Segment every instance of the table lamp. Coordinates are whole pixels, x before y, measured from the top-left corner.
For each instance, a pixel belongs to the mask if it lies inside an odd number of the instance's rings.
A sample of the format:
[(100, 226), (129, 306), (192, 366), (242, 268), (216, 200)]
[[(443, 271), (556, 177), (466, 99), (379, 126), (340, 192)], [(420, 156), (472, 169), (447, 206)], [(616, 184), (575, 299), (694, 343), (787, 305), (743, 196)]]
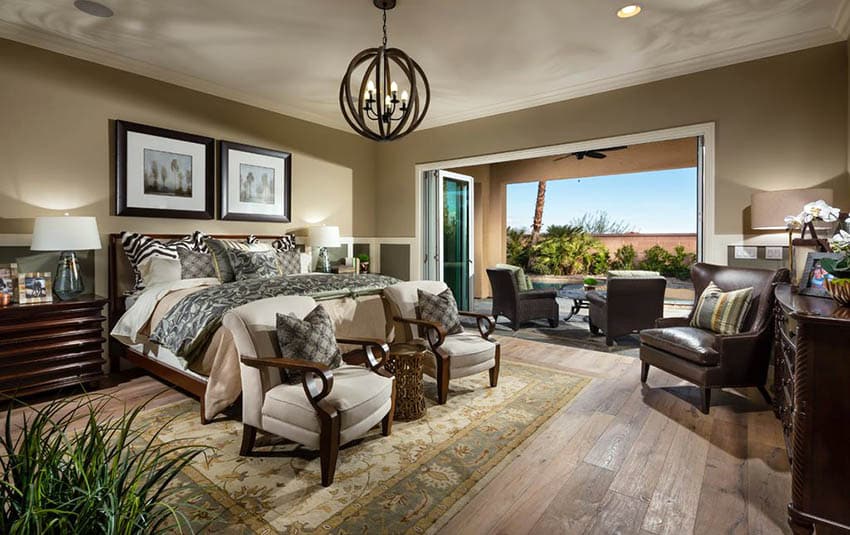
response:
[(60, 300), (69, 300), (83, 293), (84, 285), (75, 251), (86, 250), (97, 250), (101, 249), (100, 237), (95, 217), (79, 217), (64, 216), (60, 217), (37, 217), (35, 221), (32, 240), (31, 251), (48, 251), (61, 252), (54, 281), (53, 290)]
[(331, 273), (330, 261), (327, 250), (328, 247), (337, 247), (341, 246), (340, 239), (339, 227), (335, 226), (318, 226), (309, 228), (308, 233), (309, 242), (312, 247), (319, 247), (319, 253), (316, 266), (316, 272)]
[[(833, 201), (833, 190), (828, 188), (814, 188), (812, 189), (803, 189), (772, 191), (765, 191), (753, 193), (751, 197), (751, 227), (755, 230), (786, 230), (787, 226), (784, 220), (786, 216), (799, 214), (807, 203), (822, 200), (831, 205)], [(832, 223), (816, 222), (816, 227), (830, 227)]]

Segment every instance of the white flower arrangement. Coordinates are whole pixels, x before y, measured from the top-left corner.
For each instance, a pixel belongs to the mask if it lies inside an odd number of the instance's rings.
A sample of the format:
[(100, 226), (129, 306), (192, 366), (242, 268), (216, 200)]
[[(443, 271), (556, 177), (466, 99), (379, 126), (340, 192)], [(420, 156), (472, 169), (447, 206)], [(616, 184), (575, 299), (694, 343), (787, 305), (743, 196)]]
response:
[[(850, 233), (842, 229), (829, 240), (832, 251), (837, 253), (841, 252), (846, 253), (850, 253)], [(850, 218), (846, 221), (850, 223)]]
[(798, 216), (786, 216), (785, 221), (787, 228), (793, 230), (800, 229), (806, 224), (816, 220), (827, 222), (832, 222), (837, 221), (840, 213), (840, 209), (835, 207), (829, 206), (824, 200), (819, 200), (814, 202), (808, 203), (803, 207), (803, 211)]

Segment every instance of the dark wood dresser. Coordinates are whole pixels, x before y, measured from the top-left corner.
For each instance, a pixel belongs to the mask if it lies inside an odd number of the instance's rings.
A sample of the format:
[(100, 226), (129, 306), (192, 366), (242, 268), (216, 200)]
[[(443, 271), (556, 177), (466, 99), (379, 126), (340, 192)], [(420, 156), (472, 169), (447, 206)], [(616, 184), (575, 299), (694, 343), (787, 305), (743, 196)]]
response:
[(103, 377), (103, 323), (106, 319), (101, 312), (107, 300), (97, 295), (68, 301), (24, 305), (16, 304), (0, 307), (0, 395), (18, 397), (76, 384), (98, 381)]
[(791, 285), (779, 285), (776, 290), (775, 402), (774, 409), (782, 424), (792, 468), (792, 501), (788, 507), (789, 523), (795, 533), (810, 533), (815, 529), (818, 534), (842, 533), (850, 535), (850, 308), (842, 308), (830, 299), (804, 296), (793, 293)]

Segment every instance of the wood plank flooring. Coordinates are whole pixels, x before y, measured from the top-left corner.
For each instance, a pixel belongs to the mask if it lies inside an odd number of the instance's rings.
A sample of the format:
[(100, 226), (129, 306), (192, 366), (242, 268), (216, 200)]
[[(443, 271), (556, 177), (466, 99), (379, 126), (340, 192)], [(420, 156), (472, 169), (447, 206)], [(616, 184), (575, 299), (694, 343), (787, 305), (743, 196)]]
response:
[[(779, 423), (755, 390), (715, 392), (710, 415), (703, 415), (693, 406), (699, 396), (695, 388), (653, 367), (649, 373), (649, 388), (640, 386), (640, 362), (633, 358), (506, 337), (501, 340), (503, 358), (590, 376), (592, 381), (571, 404), (553, 417), (523, 448), (520, 454), (492, 479), (439, 531), (444, 534), (655, 534), (766, 534), (789, 533), (784, 509), (790, 498), (790, 475)], [(165, 390), (151, 405), (155, 406), (181, 400), (184, 395), (148, 376), (125, 378), (119, 384), (106, 390), (116, 398), (110, 405), (116, 411), (136, 405)], [(21, 418), (23, 410), (13, 412), (13, 419)]]

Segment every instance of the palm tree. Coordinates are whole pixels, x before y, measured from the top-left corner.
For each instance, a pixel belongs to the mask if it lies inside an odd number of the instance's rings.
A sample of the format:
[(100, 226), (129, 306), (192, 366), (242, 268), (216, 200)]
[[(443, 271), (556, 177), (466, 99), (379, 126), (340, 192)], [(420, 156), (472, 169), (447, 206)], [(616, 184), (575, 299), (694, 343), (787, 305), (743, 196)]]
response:
[(539, 241), (540, 233), (542, 226), (543, 209), (544, 209), (547, 180), (542, 180), (538, 182), (538, 188), (535, 209), (533, 222), (531, 232), (531, 240), (530, 244), (533, 246)]

